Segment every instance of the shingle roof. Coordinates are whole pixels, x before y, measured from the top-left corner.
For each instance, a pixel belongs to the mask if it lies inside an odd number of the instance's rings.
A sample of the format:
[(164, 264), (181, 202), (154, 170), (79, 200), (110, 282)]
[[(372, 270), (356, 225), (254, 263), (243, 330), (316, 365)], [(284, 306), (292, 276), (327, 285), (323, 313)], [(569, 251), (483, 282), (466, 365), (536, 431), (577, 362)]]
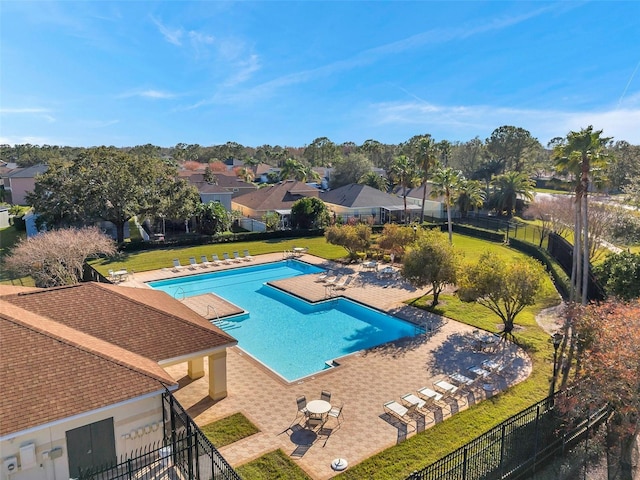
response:
[(47, 289), (31, 289), (18, 293), (14, 287), (0, 288), (0, 376), (3, 386), (0, 402), (0, 436), (30, 428), (161, 390), (164, 385), (176, 385), (173, 380), (157, 363), (235, 345), (236, 340), (201, 317), (183, 304), (161, 291), (92, 283), (85, 283), (72, 286)]
[(150, 289), (137, 289), (90, 282), (75, 285), (0, 297), (1, 299), (121, 347), (158, 362), (165, 361), (202, 351), (234, 345), (235, 339), (165, 293)]
[(303, 182), (291, 180), (287, 180), (249, 193), (237, 196), (233, 201), (236, 203), (258, 211), (271, 211), (279, 209), (289, 209), (298, 200), (304, 197), (319, 197), (319, 190), (314, 187), (309, 186)]
[(9, 178), (33, 178), (38, 175), (44, 173), (48, 170), (48, 166), (43, 164), (35, 165), (23, 168), (18, 168), (8, 174)]
[(0, 299), (0, 326), (2, 346), (0, 350), (0, 369), (3, 387), (0, 397), (0, 436), (6, 435), (128, 400), (175, 385), (175, 381), (155, 362), (6, 302)]
[(320, 197), (324, 202), (351, 208), (381, 207), (398, 206), (403, 206), (403, 199), (396, 196), (381, 191), (367, 185), (355, 184), (349, 184), (333, 190), (321, 193)]

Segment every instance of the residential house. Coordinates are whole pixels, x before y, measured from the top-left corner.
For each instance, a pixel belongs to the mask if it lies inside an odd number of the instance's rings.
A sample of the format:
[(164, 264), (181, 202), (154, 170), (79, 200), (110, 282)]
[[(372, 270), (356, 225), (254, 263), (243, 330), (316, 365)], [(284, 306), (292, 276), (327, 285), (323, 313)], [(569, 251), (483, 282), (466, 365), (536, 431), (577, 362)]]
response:
[(408, 188), (405, 193), (404, 187), (396, 186), (393, 191), (394, 194), (402, 198), (405, 194), (407, 199), (407, 204), (417, 205), (421, 208), (423, 201), (423, 192), (426, 187), (426, 193), (424, 213), (425, 217), (431, 217), (437, 219), (445, 219), (447, 217), (444, 198), (440, 196), (435, 198), (431, 196), (433, 185), (427, 181), (426, 185), (422, 185), (418, 187)]
[[(351, 217), (357, 218), (361, 220), (370, 220), (376, 224), (395, 222), (404, 223), (404, 203), (402, 198), (376, 189), (367, 185), (355, 184), (349, 184), (339, 188), (321, 193), (320, 198), (326, 203), (334, 218), (340, 218), (344, 221)], [(407, 214), (410, 221), (416, 220), (420, 213), (420, 207), (407, 202)]]
[(269, 183), (269, 175), (276, 175), (279, 177), (281, 169), (265, 163), (261, 163), (253, 167), (254, 178), (256, 182), (261, 183)]
[(241, 211), (243, 216), (256, 220), (261, 220), (264, 215), (269, 212), (276, 212), (281, 218), (281, 228), (287, 228), (292, 205), (297, 201), (306, 197), (319, 197), (320, 192), (317, 188), (310, 186), (303, 182), (292, 180), (286, 180), (234, 198), (232, 202), (232, 209)]
[(26, 198), (26, 194), (33, 191), (35, 187), (35, 180), (38, 175), (45, 173), (48, 169), (47, 165), (40, 164), (24, 168), (17, 168), (6, 174), (5, 185), (5, 195), (8, 194), (6, 201), (13, 204), (20, 205), (27, 205)]
[(2, 382), (0, 401), (0, 448), (2, 465), (0, 479), (23, 480), (71, 478), (81, 469), (113, 462), (120, 456), (163, 440), (163, 393), (177, 389), (179, 385), (163, 368), (174, 364), (188, 362), (188, 376), (193, 379), (204, 376), (204, 356), (209, 360), (209, 396), (216, 400), (227, 396), (226, 365), (226, 349), (237, 344), (236, 340), (164, 292), (95, 283), (83, 283), (71, 286), (45, 289), (0, 286), (0, 367)]
[(204, 204), (210, 201), (219, 201), (228, 209), (230, 209), (231, 199), (240, 195), (256, 190), (257, 186), (252, 183), (245, 182), (239, 178), (232, 172), (214, 172), (215, 181), (209, 182), (205, 181), (204, 173), (200, 171), (196, 172), (190, 171), (180, 171), (179, 176), (188, 180), (190, 184), (194, 185), (200, 193), (201, 200)]

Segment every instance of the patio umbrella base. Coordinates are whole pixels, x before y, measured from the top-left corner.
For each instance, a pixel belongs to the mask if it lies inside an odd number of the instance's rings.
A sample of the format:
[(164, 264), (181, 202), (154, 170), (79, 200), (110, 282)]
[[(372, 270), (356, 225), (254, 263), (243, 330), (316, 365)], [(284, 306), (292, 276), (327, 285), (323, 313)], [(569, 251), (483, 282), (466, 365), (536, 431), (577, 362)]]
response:
[(338, 458), (333, 460), (331, 464), (331, 468), (336, 471), (342, 471), (346, 469), (348, 465), (348, 461), (342, 458)]

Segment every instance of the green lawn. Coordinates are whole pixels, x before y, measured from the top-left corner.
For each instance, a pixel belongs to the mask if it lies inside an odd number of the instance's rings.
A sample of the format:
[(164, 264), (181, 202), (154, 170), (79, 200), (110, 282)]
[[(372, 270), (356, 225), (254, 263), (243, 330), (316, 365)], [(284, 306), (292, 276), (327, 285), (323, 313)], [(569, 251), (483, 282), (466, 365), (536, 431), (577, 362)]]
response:
[(235, 469), (242, 478), (248, 480), (312, 480), (285, 452), (279, 449), (243, 465)]
[(278, 239), (263, 241), (252, 241), (232, 243), (223, 243), (190, 247), (172, 247), (149, 250), (138, 252), (122, 253), (115, 259), (100, 259), (89, 262), (97, 271), (106, 276), (109, 269), (125, 269), (136, 272), (154, 270), (172, 266), (172, 260), (177, 257), (183, 265), (189, 264), (189, 257), (195, 256), (199, 263), (201, 255), (206, 255), (210, 260), (212, 254), (216, 253), (221, 259), (223, 252), (231, 253), (236, 250), (242, 253), (244, 249), (248, 249), (251, 255), (257, 255), (291, 250), (295, 246), (304, 246), (309, 248), (309, 254), (333, 260), (347, 256), (344, 248), (328, 244), (323, 237), (304, 237), (293, 239)]
[(240, 412), (200, 427), (204, 434), (216, 448), (220, 448), (259, 432), (259, 429)]

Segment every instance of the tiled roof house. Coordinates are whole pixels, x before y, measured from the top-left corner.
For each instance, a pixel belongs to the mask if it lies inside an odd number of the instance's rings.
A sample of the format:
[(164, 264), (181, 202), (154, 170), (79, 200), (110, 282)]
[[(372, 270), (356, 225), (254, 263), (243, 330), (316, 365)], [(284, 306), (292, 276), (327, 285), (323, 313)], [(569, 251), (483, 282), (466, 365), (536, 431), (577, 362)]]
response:
[(204, 356), (209, 360), (209, 393), (215, 400), (226, 396), (226, 348), (237, 343), (233, 338), (163, 292), (94, 283), (83, 283), (74, 286), (45, 289), (29, 289), (4, 286), (0, 288), (0, 368), (2, 383), (0, 399), (0, 450), (3, 461), (15, 459), (16, 468), (10, 480), (69, 478), (80, 468), (112, 462), (119, 456), (163, 439), (162, 393), (177, 388), (177, 383), (162, 367), (188, 361), (190, 378), (198, 378), (204, 375)]
[[(321, 193), (320, 197), (335, 216), (345, 220), (350, 217), (354, 217), (362, 219), (372, 218), (373, 222), (378, 224), (387, 223), (391, 221), (401, 221), (404, 214), (404, 203), (402, 198), (381, 191), (369, 186), (360, 184), (349, 184), (339, 188)], [(419, 214), (419, 207), (407, 203), (407, 214), (412, 218)]]
[(317, 188), (308, 185), (303, 182), (292, 180), (286, 180), (237, 197), (233, 199), (232, 206), (234, 210), (240, 210), (245, 217), (260, 220), (265, 213), (274, 211), (282, 215), (289, 215), (292, 204), (301, 199), (307, 197), (319, 197), (320, 192)]

